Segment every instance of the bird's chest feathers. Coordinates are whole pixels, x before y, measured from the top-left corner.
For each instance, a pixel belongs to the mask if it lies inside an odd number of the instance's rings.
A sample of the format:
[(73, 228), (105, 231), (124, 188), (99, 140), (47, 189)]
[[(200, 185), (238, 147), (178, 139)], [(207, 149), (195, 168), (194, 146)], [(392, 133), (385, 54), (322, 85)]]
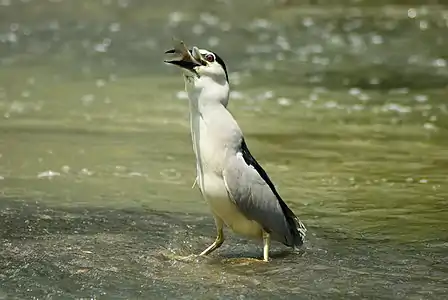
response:
[(213, 121), (198, 112), (192, 114), (191, 130), (196, 158), (198, 165), (198, 171), (221, 174), (223, 169), (223, 165), (226, 159), (228, 144), (224, 136), (216, 132), (216, 126), (212, 123)]

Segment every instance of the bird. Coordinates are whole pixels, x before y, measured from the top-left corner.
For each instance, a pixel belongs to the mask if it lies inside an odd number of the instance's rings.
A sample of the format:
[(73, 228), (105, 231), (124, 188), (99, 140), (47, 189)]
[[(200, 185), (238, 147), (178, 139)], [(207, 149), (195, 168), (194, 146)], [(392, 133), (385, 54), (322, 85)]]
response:
[(214, 219), (216, 230), (216, 237), (213, 243), (198, 255), (203, 256), (210, 254), (221, 246), (225, 239), (223, 230), (226, 225), (236, 234), (263, 242), (263, 259), (251, 259), (268, 263), (271, 240), (276, 241), (296, 250), (304, 244), (307, 228), (288, 206), (282, 198), (268, 175), (249, 150), (246, 140), (240, 127), (231, 112), (227, 109), (230, 92), (229, 76), (226, 65), (223, 60), (216, 52), (196, 47), (188, 48), (183, 41), (174, 39), (174, 48), (164, 52), (171, 56), (163, 62), (181, 68), (189, 101), (189, 111), (192, 146), (196, 161), (196, 177), (193, 187), (197, 185), (203, 197), (208, 204)]

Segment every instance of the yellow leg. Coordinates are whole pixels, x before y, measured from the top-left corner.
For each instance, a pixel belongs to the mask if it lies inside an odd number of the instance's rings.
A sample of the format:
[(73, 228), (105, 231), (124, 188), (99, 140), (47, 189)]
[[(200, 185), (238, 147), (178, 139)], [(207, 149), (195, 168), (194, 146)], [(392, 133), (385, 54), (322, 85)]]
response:
[(215, 221), (217, 232), (217, 236), (214, 242), (206, 249), (202, 252), (201, 251), (200, 256), (208, 255), (209, 254), (218, 248), (222, 245), (224, 241), (223, 226), (223, 221), (217, 217), (215, 215)]
[[(224, 240), (223, 227), (223, 221), (217, 217), (215, 215), (215, 221), (217, 232), (217, 236), (213, 244), (199, 254), (199, 256), (204, 256), (209, 254), (221, 246)], [(169, 253), (171, 254), (162, 254), (165, 256), (170, 259), (178, 260), (183, 261), (192, 261), (195, 259), (197, 259), (198, 255), (194, 254), (193, 254), (186, 256), (182, 256), (173, 254)]]
[(263, 262), (261, 263), (268, 262), (269, 262), (269, 251), (271, 239), (269, 234), (265, 232), (263, 232), (263, 259), (247, 258), (235, 258), (227, 259), (225, 260), (233, 264), (235, 264), (246, 265), (252, 263), (256, 263)]
[(263, 245), (264, 243), (263, 250), (263, 260), (266, 262), (270, 261), (269, 260), (269, 254), (270, 242), (271, 242), (269, 233), (263, 231)]

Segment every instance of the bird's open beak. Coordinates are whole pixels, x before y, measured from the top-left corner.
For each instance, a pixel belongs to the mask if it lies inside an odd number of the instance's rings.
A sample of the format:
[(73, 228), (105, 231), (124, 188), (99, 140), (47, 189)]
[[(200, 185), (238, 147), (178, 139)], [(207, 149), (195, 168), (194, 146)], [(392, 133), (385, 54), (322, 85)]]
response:
[(174, 48), (165, 52), (167, 54), (174, 55), (174, 57), (164, 61), (167, 63), (175, 65), (192, 72), (196, 74), (195, 68), (199, 66), (205, 65), (205, 61), (200, 53), (198, 48), (194, 47), (190, 52), (182, 41), (178, 40), (174, 40)]

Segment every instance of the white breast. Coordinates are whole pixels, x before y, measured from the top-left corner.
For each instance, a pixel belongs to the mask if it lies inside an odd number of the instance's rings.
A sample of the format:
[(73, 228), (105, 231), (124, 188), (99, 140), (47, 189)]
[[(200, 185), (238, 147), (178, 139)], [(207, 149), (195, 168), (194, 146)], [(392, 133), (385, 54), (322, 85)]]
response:
[(234, 231), (245, 236), (261, 238), (262, 234), (262, 229), (260, 225), (254, 221), (248, 220), (239, 210), (229, 197), (222, 175), (228, 155), (235, 155), (234, 150), (230, 148), (234, 143), (234, 137), (232, 132), (226, 132), (226, 130), (232, 130), (232, 128), (223, 128), (212, 112), (205, 116), (195, 112), (191, 116), (191, 129), (192, 139), (196, 156), (197, 168), (197, 182), (205, 199), (208, 203), (213, 213), (224, 221), (224, 223)]
[(223, 168), (228, 156), (235, 152), (232, 147), (235, 142), (232, 141), (234, 138), (232, 129), (221, 126), (220, 117), (219, 113), (211, 110), (206, 113), (200, 113), (197, 111), (191, 111), (191, 131), (193, 146), (195, 152), (198, 168), (202, 170), (202, 172), (213, 172), (217, 174), (222, 174)]

